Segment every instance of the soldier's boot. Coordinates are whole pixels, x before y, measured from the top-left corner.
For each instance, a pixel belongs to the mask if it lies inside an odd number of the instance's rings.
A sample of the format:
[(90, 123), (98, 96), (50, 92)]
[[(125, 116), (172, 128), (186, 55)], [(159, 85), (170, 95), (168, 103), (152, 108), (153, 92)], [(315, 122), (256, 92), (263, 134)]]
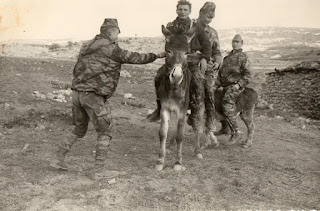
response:
[(160, 114), (161, 108), (161, 104), (159, 99), (157, 99), (157, 106), (156, 110), (152, 112), (152, 113), (147, 116), (147, 120), (148, 118), (150, 122), (154, 122), (160, 120)]
[(221, 120), (220, 123), (221, 121), (221, 126), (222, 126), (220, 130), (214, 133), (216, 136), (225, 135), (230, 135), (231, 132), (230, 129), (228, 122), (225, 120)]
[(227, 143), (227, 145), (232, 145), (236, 143), (238, 140), (239, 142), (240, 136), (239, 131), (239, 127), (237, 123), (236, 118), (235, 116), (231, 116), (227, 117), (227, 120), (232, 131), (231, 132), (231, 136)]
[(50, 164), (51, 167), (62, 170), (68, 170), (69, 167), (65, 160), (67, 154), (71, 149), (72, 145), (78, 140), (78, 137), (75, 135), (73, 134), (69, 136), (71, 137), (66, 138), (63, 142), (59, 147), (58, 151), (56, 153), (56, 157)]
[(103, 136), (98, 138), (98, 143), (97, 143), (95, 159), (95, 163), (90, 175), (91, 179), (95, 180), (96, 181), (103, 179), (105, 179), (109, 180), (114, 178), (118, 176), (120, 172), (116, 171), (107, 170), (106, 162), (106, 158), (108, 151), (110, 139), (111, 138), (107, 136)]
[(191, 109), (191, 113), (188, 117), (187, 122), (188, 125), (193, 127), (196, 120), (195, 121), (196, 115), (194, 113), (196, 112), (192, 112), (192, 111)]

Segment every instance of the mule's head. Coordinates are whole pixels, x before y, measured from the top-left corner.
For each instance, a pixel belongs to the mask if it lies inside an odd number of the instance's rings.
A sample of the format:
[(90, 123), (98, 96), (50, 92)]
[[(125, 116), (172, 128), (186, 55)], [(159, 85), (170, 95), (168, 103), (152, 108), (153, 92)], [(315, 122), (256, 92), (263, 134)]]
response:
[(166, 39), (165, 49), (166, 53), (166, 57), (165, 61), (166, 63), (167, 73), (169, 76), (170, 83), (174, 85), (178, 85), (182, 82), (184, 75), (185, 72), (187, 68), (187, 54), (190, 50), (190, 46), (189, 44), (195, 33), (195, 28), (194, 26), (187, 32), (183, 34), (172, 34), (168, 29), (163, 26), (162, 27), (162, 32), (164, 35)]

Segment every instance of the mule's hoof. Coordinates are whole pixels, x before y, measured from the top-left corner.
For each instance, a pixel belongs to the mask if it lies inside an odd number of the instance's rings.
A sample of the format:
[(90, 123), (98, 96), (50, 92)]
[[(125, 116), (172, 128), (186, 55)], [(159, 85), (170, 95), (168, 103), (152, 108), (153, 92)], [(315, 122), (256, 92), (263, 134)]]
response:
[(214, 142), (212, 145), (213, 148), (215, 148), (219, 147), (220, 143), (217, 141), (218, 142)]
[(251, 144), (246, 143), (242, 145), (243, 148), (247, 149), (251, 147)]
[(203, 159), (203, 155), (201, 153), (197, 153), (199, 154), (196, 154), (197, 159)]
[(179, 171), (183, 170), (183, 168), (181, 164), (176, 164), (173, 166), (173, 170), (178, 171)]
[(162, 164), (157, 164), (155, 167), (156, 170), (158, 171), (162, 171), (164, 167), (164, 165)]
[(211, 145), (204, 145), (200, 147), (200, 151), (201, 150), (205, 149), (209, 146)]

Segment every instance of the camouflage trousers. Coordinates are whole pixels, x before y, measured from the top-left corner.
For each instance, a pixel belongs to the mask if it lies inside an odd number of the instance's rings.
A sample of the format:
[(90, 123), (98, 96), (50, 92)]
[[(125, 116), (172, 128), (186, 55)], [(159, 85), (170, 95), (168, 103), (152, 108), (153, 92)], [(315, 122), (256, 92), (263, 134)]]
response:
[(222, 110), (229, 124), (229, 125), (233, 132), (235, 132), (239, 130), (239, 129), (236, 118), (237, 118), (236, 113), (236, 103), (237, 99), (241, 93), (241, 91), (233, 87), (235, 86), (226, 86), (228, 87), (224, 87), (224, 96), (222, 102)]
[(108, 150), (109, 145), (109, 141), (112, 137), (111, 132), (112, 126), (111, 109), (107, 100), (106, 97), (98, 95), (93, 92), (89, 92), (73, 90), (72, 96), (74, 113), (74, 117), (75, 127), (72, 133), (79, 138), (84, 137), (88, 129), (89, 120), (91, 120), (98, 135), (96, 154), (96, 161), (101, 160), (102, 164), (104, 162), (106, 154)]
[[(214, 122), (215, 117), (214, 96), (214, 81), (215, 75), (214, 71), (210, 67), (210, 62), (208, 65), (208, 69), (205, 73), (201, 72), (198, 63), (189, 62), (188, 67), (192, 73), (192, 77), (190, 87), (190, 105), (191, 113), (196, 113), (195, 111), (199, 109), (200, 104), (204, 97), (206, 113), (206, 126), (207, 130), (212, 131), (215, 129)], [(155, 87), (158, 100), (159, 98), (158, 89), (160, 85), (162, 79), (166, 74), (166, 69), (164, 64), (157, 72), (154, 80), (155, 82)], [(202, 93), (205, 93), (205, 96), (202, 96)]]

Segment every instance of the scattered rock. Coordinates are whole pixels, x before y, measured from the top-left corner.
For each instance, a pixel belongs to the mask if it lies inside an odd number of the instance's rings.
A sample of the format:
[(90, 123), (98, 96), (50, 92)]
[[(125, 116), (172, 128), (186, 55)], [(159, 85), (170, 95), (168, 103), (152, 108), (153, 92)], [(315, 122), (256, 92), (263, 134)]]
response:
[(55, 99), (54, 98), (54, 97), (53, 93), (48, 93), (46, 97), (51, 100)]
[(130, 93), (126, 93), (125, 95), (124, 93), (124, 98), (127, 99), (134, 99), (133, 95)]
[(115, 184), (116, 183), (116, 179), (114, 178), (110, 180), (109, 179), (108, 184)]
[(45, 130), (47, 128), (43, 125), (39, 125), (36, 129), (41, 130)]
[(270, 110), (274, 110), (274, 105), (273, 104), (269, 104), (269, 108)]
[(28, 150), (29, 144), (26, 144), (21, 151), (21, 154), (26, 154), (26, 152), (30, 151)]
[(277, 58), (281, 58), (283, 56), (279, 54), (273, 56), (269, 57), (274, 59)]
[(5, 110), (9, 109), (10, 105), (9, 103), (5, 103), (4, 108)]

